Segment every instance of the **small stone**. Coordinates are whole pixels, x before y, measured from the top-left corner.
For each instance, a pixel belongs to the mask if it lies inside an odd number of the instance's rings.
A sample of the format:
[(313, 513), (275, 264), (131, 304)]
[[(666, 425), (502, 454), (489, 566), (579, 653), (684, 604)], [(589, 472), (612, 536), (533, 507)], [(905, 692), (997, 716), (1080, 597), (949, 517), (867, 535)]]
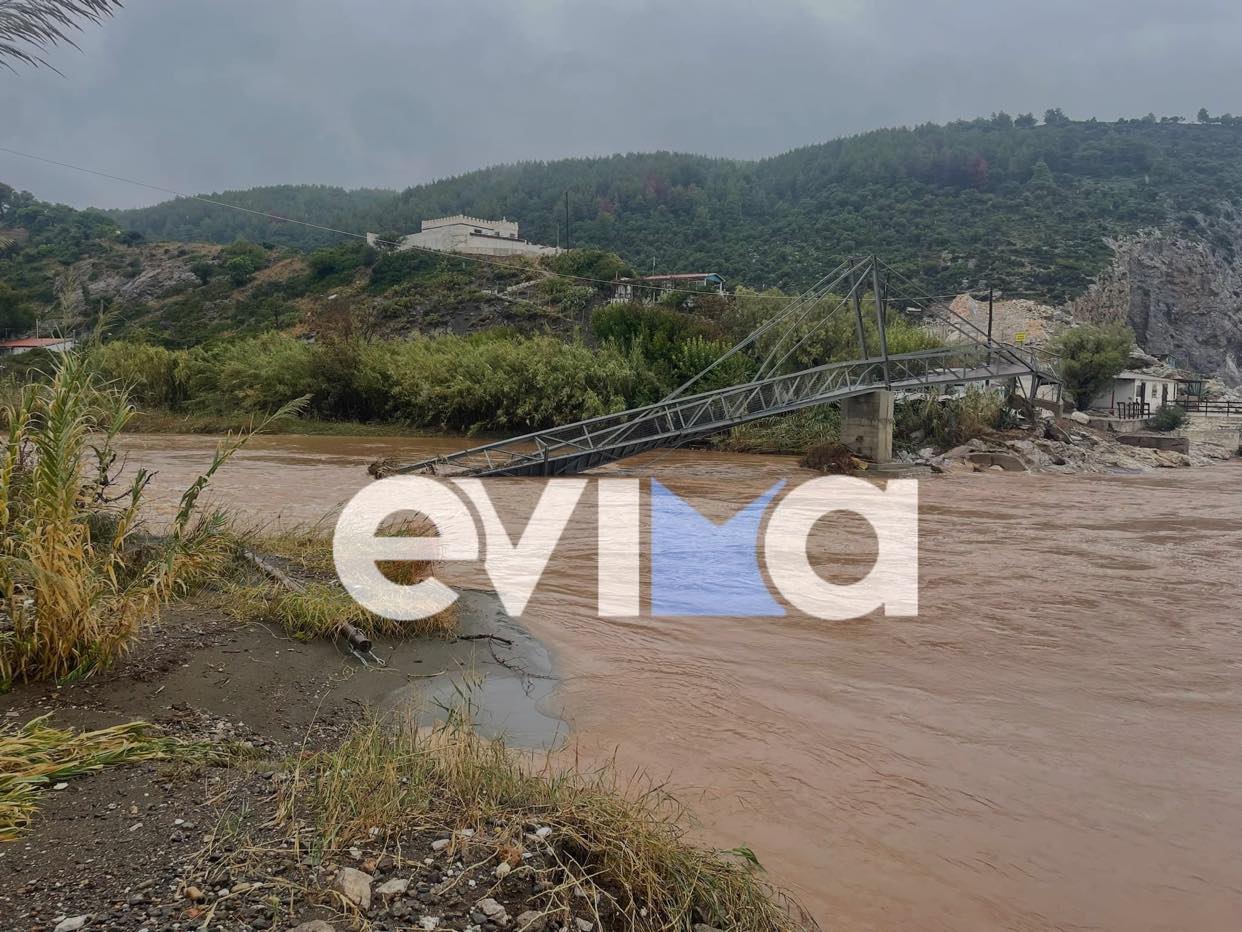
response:
[(89, 915), (81, 915), (75, 917), (67, 918), (63, 920), (55, 926), (54, 932), (77, 932), (85, 927), (89, 919)]
[(346, 867), (339, 871), (333, 883), (334, 889), (341, 893), (344, 897), (364, 911), (370, 908), (372, 894), (371, 887), (373, 878), (367, 874), (354, 868)]
[(204, 893), (198, 888), (194, 886), (187, 886), (184, 891), (184, 897), (192, 902), (202, 902), (205, 898)]
[(438, 839), (432, 842), (431, 847), (433, 851), (440, 851), (449, 846), (451, 839)]
[(457, 830), (456, 834), (462, 837), (469, 838), (474, 836), (475, 830), (471, 828), (466, 828)]
[(575, 917), (575, 925), (580, 932), (591, 932), (594, 928), (594, 923), (581, 917)]
[(496, 868), (494, 873), (498, 879), (502, 879), (510, 873), (512, 869), (511, 865), (506, 861), (500, 863)]
[(534, 834), (537, 838), (542, 839), (547, 837), (552, 834), (552, 828), (545, 826), (537, 829)]
[(506, 911), (505, 907), (493, 898), (484, 898), (477, 903), (478, 909), (488, 918), (494, 918), (504, 915)]
[(291, 932), (336, 932), (335, 927), (324, 920), (316, 920), (305, 922), (292, 929)]
[(546, 923), (546, 917), (543, 913), (533, 910), (527, 910), (518, 916), (516, 920), (516, 928), (517, 932), (541, 932)]
[(349, 854), (352, 859), (357, 860), (361, 860), (363, 856), (363, 853), (361, 849), (357, 847), (350, 847), (349, 850)]
[(392, 897), (404, 895), (408, 889), (410, 882), (408, 879), (392, 879), (379, 886), (375, 891), (380, 895), (386, 897)]
[(419, 928), (428, 932), (432, 932), (439, 924), (440, 920), (438, 917), (430, 916), (424, 916), (419, 919)]
[(69, 784), (65, 782), (61, 782), (53, 785), (53, 790), (58, 791), (62, 791), (68, 788)]

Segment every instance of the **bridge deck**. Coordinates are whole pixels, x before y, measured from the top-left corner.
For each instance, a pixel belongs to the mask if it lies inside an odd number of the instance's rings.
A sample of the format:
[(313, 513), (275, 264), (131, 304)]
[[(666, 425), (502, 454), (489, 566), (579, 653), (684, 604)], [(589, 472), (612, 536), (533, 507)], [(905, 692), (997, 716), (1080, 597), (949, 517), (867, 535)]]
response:
[(1038, 366), (1014, 347), (970, 343), (921, 352), (826, 365), (707, 392), (668, 399), (660, 403), (581, 421), (397, 468), (394, 472), (449, 476), (556, 476), (576, 473), (657, 448), (674, 445), (751, 421), (886, 388), (906, 392), (947, 385), (1039, 375)]

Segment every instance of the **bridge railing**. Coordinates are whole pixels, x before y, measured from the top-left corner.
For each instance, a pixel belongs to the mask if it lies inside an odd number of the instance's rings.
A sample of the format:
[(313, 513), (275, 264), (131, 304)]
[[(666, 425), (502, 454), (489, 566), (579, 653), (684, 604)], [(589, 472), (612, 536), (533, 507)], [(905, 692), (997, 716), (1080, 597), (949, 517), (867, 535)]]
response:
[(1029, 371), (1028, 364), (998, 345), (961, 344), (932, 350), (820, 366), (708, 392), (665, 400), (651, 405), (594, 418), (485, 445), (401, 467), (397, 472), (431, 472), (443, 474), (472, 471), (489, 471), (530, 464), (588, 451), (637, 447), (668, 438), (690, 438), (760, 417), (778, 414), (863, 391), (891, 386), (907, 390), (991, 378), (1011, 377)]

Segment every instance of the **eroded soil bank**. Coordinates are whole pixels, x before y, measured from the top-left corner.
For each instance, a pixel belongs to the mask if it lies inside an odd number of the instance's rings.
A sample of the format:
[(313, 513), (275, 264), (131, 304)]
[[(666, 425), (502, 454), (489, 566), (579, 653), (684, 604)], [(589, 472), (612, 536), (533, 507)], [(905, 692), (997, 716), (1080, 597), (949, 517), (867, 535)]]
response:
[[(62, 790), (47, 792), (29, 837), (0, 847), (0, 928), (50, 931), (61, 917), (91, 916), (87, 929), (196, 929), (220, 890), (207, 889), (200, 904), (186, 897), (185, 884), (203, 884), (213, 849), (217, 861), (228, 848), (226, 824), (255, 826), (273, 817), (274, 762), (332, 745), (368, 712), (414, 715), (427, 724), (469, 701), (484, 734), (504, 734), (511, 744), (545, 749), (564, 739), (567, 730), (547, 701), (556, 682), (550, 655), (536, 639), (505, 615), (492, 593), (465, 592), (460, 603), (460, 628), (456, 639), (376, 643), (376, 653), (387, 665), (366, 667), (330, 643), (290, 641), (281, 631), (261, 624), (240, 625), (224, 612), (217, 595), (205, 594), (173, 608), (134, 652), (113, 669), (64, 688), (43, 684), (20, 687), (0, 698), (0, 712), (9, 724), (51, 713), (56, 723), (91, 729), (139, 719), (156, 723), (179, 737), (253, 745), (254, 759), (238, 770), (158, 764), (122, 766), (73, 780)], [(221, 907), (215, 928), (284, 928), (280, 912), (265, 907), (259, 895)], [(423, 906), (444, 912), (449, 904), (427, 898)], [(388, 879), (376, 864), (377, 888)]]

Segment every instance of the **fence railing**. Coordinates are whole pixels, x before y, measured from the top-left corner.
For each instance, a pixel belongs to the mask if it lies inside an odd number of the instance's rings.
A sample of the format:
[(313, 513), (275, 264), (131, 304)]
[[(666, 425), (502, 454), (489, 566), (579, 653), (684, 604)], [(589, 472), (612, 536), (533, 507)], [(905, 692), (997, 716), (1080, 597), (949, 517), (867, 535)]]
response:
[(1150, 402), (1144, 401), (1135, 401), (1133, 402), (1118, 402), (1114, 404), (1113, 411), (1114, 415), (1123, 419), (1137, 419), (1150, 417), (1152, 413)]
[(1242, 402), (1225, 400), (1186, 400), (1177, 401), (1177, 405), (1189, 413), (1226, 417), (1237, 417), (1242, 418)]

